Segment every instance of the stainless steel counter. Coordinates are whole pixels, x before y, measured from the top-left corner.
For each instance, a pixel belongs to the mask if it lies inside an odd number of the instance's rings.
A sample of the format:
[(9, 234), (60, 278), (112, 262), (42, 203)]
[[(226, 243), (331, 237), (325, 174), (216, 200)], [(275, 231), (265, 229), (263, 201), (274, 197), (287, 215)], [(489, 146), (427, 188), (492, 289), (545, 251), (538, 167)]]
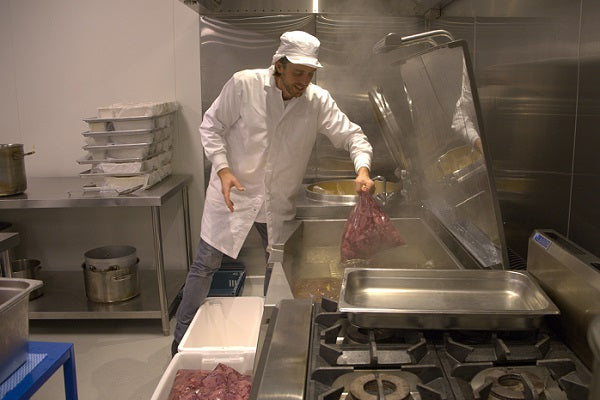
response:
[(276, 308), (272, 309), (268, 319), (274, 320), (267, 327), (263, 323), (257, 354), (258, 359), (255, 363), (255, 375), (249, 399), (303, 399), (304, 388), (307, 371), (306, 367), (308, 357), (312, 308), (311, 300), (303, 299), (283, 299)]
[(187, 192), (187, 185), (192, 179), (191, 175), (171, 175), (148, 190), (138, 191), (128, 195), (112, 196), (106, 196), (90, 193), (86, 193), (81, 189), (85, 181), (79, 177), (62, 177), (28, 178), (28, 186), (25, 193), (11, 196), (0, 197), (0, 209), (60, 208), (78, 207), (149, 206), (160, 206), (173, 196), (182, 191)]
[[(79, 177), (29, 178), (27, 191), (23, 194), (0, 198), (0, 211), (4, 209), (40, 209), (94, 207), (150, 207), (152, 217), (154, 256), (156, 276), (141, 277), (148, 282), (145, 287), (157, 287), (158, 302), (141, 299), (113, 304), (91, 304), (85, 297), (85, 293), (80, 293), (74, 299), (65, 300), (65, 288), (51, 288), (53, 278), (46, 282), (48, 296), (43, 296), (30, 303), (30, 318), (43, 319), (70, 318), (74, 319), (87, 318), (161, 318), (163, 334), (169, 335), (169, 308), (185, 278), (185, 271), (173, 271), (165, 272), (163, 249), (163, 241), (160, 217), (160, 207), (179, 193), (183, 211), (183, 219), (185, 238), (186, 261), (188, 269), (192, 259), (188, 192), (186, 187), (192, 179), (191, 175), (171, 175), (151, 188), (126, 195), (108, 195), (86, 193), (82, 190), (83, 180)], [(60, 280), (53, 280), (58, 287), (58, 282), (77, 282), (82, 279), (80, 270), (63, 272)], [(167, 292), (167, 275), (173, 287)]]

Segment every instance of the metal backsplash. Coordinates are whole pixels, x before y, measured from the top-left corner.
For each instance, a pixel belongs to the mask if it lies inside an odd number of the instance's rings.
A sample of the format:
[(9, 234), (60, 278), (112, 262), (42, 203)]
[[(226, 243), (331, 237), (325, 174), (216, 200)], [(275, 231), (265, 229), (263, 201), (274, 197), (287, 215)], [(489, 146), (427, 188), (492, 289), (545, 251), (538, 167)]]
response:
[(362, 15), (422, 16), (432, 11), (436, 12), (454, 0), (370, 0), (366, 2), (362, 0), (297, 0), (293, 1), (283, 0), (180, 0), (201, 15), (230, 15), (259, 14), (263, 15), (286, 14), (326, 13), (340, 15)]
[(597, 150), (600, 146), (597, 128), (600, 117), (598, 77), (600, 73), (600, 35), (596, 23), (600, 15), (600, 3), (593, 0), (562, 0), (550, 1), (532, 0), (513, 2), (486, 0), (458, 0), (444, 10), (441, 18), (432, 21), (432, 28), (447, 30), (469, 42), (493, 167), (508, 245), (523, 257), (527, 256), (527, 239), (535, 228), (552, 228), (598, 254), (600, 246), (600, 216), (594, 195), (600, 188), (600, 165), (597, 161)]
[[(598, 76), (600, 71), (600, 32), (596, 27), (600, 11), (600, 3), (595, 0), (533, 0), (505, 2), (494, 0), (417, 1), (397, 2), (378, 0), (373, 2), (319, 1), (277, 2), (252, 2), (252, 7), (241, 5), (250, 3), (207, 0), (216, 2), (217, 8), (195, 2), (188, 4), (201, 14), (201, 54), (203, 111), (213, 101), (225, 81), (236, 71), (243, 68), (268, 66), (280, 34), (288, 29), (301, 29), (315, 34), (323, 43), (321, 55), (326, 67), (317, 74), (317, 83), (330, 90), (344, 111), (364, 129), (375, 148), (377, 170), (387, 174), (393, 164), (368, 104), (370, 45), (388, 32), (406, 35), (433, 29), (449, 30), (455, 38), (467, 41), (473, 63), (491, 160), (509, 249), (526, 258), (528, 237), (534, 228), (552, 228), (597, 253), (600, 246), (600, 216), (594, 195), (600, 188), (599, 169), (596, 155), (600, 138), (596, 133), (600, 117)], [(313, 178), (336, 172), (337, 167), (347, 170), (346, 155), (334, 152), (326, 141), (319, 141), (315, 151), (315, 162), (306, 175)], [(378, 15), (379, 5), (391, 4), (388, 14)], [(362, 10), (343, 6), (363, 4)], [(225, 11), (225, 4), (239, 4)]]
[[(247, 68), (265, 68), (269, 66), (273, 55), (279, 43), (279, 35), (288, 30), (304, 30), (318, 37), (321, 41), (320, 60), (325, 67), (317, 72), (315, 82), (330, 91), (340, 107), (353, 121), (361, 126), (374, 148), (373, 176), (378, 175), (386, 176), (390, 180), (397, 180), (393, 173), (396, 168), (381, 134), (368, 97), (368, 92), (373, 86), (377, 68), (373, 61), (372, 46), (383, 36), (391, 31), (407, 34), (424, 30), (423, 18), (415, 17), (314, 15), (289, 15), (237, 16), (201, 16), (201, 45), (202, 109), (206, 110), (218, 95), (223, 85), (235, 71)], [(353, 166), (346, 151), (335, 149), (326, 137), (319, 135), (305, 177), (307, 182), (323, 178), (341, 178), (354, 176)]]

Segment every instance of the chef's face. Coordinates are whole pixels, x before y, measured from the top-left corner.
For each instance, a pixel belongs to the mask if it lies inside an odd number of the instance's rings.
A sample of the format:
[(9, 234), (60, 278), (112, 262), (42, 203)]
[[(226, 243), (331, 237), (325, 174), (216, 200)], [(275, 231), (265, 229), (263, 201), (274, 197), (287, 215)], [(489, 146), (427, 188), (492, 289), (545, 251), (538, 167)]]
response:
[(316, 69), (311, 67), (298, 64), (294, 64), (289, 62), (285, 64), (278, 62), (275, 65), (279, 74), (276, 78), (277, 86), (282, 92), (283, 98), (287, 100), (292, 98), (301, 96), (313, 78)]

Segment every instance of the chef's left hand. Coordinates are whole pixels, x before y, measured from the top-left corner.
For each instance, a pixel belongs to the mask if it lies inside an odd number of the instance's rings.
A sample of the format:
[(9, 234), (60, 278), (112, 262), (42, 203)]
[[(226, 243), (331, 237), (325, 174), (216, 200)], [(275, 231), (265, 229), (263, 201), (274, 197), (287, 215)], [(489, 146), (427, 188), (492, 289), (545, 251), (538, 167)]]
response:
[(374, 193), (375, 189), (375, 185), (374, 181), (370, 179), (369, 173), (369, 169), (365, 167), (361, 167), (358, 172), (357, 176), (355, 180), (356, 188), (357, 193), (365, 192)]

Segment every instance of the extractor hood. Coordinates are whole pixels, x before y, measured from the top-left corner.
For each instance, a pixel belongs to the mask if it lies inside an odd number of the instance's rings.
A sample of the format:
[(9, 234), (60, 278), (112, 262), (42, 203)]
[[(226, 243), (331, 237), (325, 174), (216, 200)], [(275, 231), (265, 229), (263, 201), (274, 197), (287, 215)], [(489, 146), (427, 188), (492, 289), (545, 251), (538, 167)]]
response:
[(361, 15), (421, 16), (425, 15), (432, 11), (439, 11), (454, 0), (321, 0), (224, 0), (179, 0), (202, 15), (241, 14), (305, 14), (309, 13), (332, 14)]

